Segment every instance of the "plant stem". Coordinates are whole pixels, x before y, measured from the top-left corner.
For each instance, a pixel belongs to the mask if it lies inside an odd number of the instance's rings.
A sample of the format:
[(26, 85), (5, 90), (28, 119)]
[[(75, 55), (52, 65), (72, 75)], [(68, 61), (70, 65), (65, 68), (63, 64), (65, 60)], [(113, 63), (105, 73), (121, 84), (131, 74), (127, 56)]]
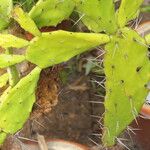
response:
[[(19, 79), (19, 73), (15, 65), (8, 67), (7, 70), (9, 77), (9, 83), (11, 87), (13, 87), (18, 83)], [(9, 54), (13, 54), (13, 53), (12, 49), (8, 48), (7, 50), (6, 48), (6, 53)]]

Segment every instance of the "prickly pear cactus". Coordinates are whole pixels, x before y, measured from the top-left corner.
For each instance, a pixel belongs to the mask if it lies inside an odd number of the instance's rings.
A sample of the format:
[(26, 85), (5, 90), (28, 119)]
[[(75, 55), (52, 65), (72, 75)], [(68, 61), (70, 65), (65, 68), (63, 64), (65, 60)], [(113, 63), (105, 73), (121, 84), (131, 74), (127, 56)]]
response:
[(41, 68), (45, 68), (53, 65), (56, 64), (67, 61), (68, 60), (74, 56), (91, 49), (92, 48), (104, 43), (109, 42), (109, 37), (106, 35), (100, 34), (76, 33), (63, 31), (59, 30), (60, 31), (56, 31), (49, 33), (41, 33), (43, 34), (39, 37), (34, 38), (31, 42), (32, 44), (27, 48), (26, 59), (31, 62), (41, 67)]
[(36, 25), (34, 21), (30, 18), (28, 13), (24, 12), (20, 7), (16, 7), (13, 12), (13, 18), (19, 23), (21, 27), (25, 29), (27, 31), (31, 33), (35, 36), (40, 36), (40, 34), (41, 34)]
[(30, 44), (29, 43), (29, 42), (25, 40), (9, 34), (0, 34), (0, 46), (2, 46), (4, 48), (8, 48), (12, 47), (15, 48), (13, 47), (18, 48), (24, 47)]
[(106, 110), (104, 120), (104, 126), (103, 143), (107, 146), (111, 146), (115, 144), (117, 137), (137, 116), (143, 104), (148, 93), (147, 84), (150, 79), (150, 62), (148, 56), (148, 49), (146, 45), (144, 40), (134, 31), (128, 28), (124, 28), (119, 30), (118, 34), (112, 37), (110, 43), (106, 45), (105, 50), (106, 48), (106, 53), (104, 61), (104, 66), (106, 77), (106, 84), (105, 82), (106, 87), (105, 108)]
[(139, 8), (140, 6), (143, 2), (143, 0), (122, 0), (121, 3), (120, 7), (118, 11), (118, 23), (119, 27), (124, 27), (128, 22), (129, 21), (136, 18), (138, 16), (139, 12)]
[(8, 73), (6, 73), (0, 76), (0, 88), (1, 88), (7, 84), (9, 77)]
[(81, 19), (86, 26), (87, 26), (89, 30), (91, 30), (95, 32), (99, 32), (104, 31), (107, 33), (114, 33), (117, 29), (117, 21), (116, 19), (114, 5), (113, 0), (80, 0), (78, 3), (77, 7), (77, 11), (79, 12)]
[(17, 63), (19, 63), (25, 60), (25, 57), (20, 55), (13, 55), (1, 54), (0, 57), (0, 68), (5, 68), (9, 66), (13, 65)]
[(39, 0), (35, 6), (32, 9), (29, 14), (30, 16), (35, 22), (39, 28), (45, 26), (55, 26), (59, 23), (63, 21), (64, 19), (68, 19), (68, 18), (72, 12), (75, 6), (75, 4), (73, 0)]
[(8, 25), (9, 24), (10, 14), (13, 6), (12, 1), (13, 0), (0, 0), (0, 30), (1, 30), (5, 29)]
[[(33, 104), (35, 101), (35, 92), (41, 69), (66, 61), (72, 57), (102, 44), (109, 42), (110, 40), (109, 36), (103, 34), (99, 34), (93, 33), (94, 34), (84, 33), (76, 33), (64, 31), (57, 31), (53, 32), (41, 33), (33, 20), (29, 16), (28, 14), (24, 12), (20, 7), (16, 7), (13, 12), (12, 16), (20, 25), (25, 30), (31, 33), (35, 36), (30, 42), (20, 38), (14, 36), (9, 34), (0, 34), (0, 46), (6, 49), (8, 52), (7, 54), (0, 54), (0, 68), (11, 67), (17, 63), (27, 60), (33, 63), (37, 66), (30, 74), (23, 78), (18, 82), (13, 82), (16, 84), (11, 84), (11, 81), (9, 87), (3, 94), (0, 98), (0, 144), (2, 144), (4, 140), (7, 136), (7, 134), (13, 134), (23, 127), (23, 125), (29, 116), (32, 109)], [(25, 55), (16, 55), (9, 53), (9, 49), (14, 50), (11, 48), (20, 48), (25, 46), (27, 49)], [(63, 3), (58, 3), (60, 6)], [(12, 77), (11, 75), (8, 76)], [(68, 4), (64, 3), (66, 5)]]
[(18, 84), (12, 88), (8, 88), (3, 94), (0, 98), (0, 144), (2, 144), (7, 134), (13, 134), (23, 127), (23, 125), (26, 121), (29, 116), (32, 109), (32, 107), (35, 101), (35, 92), (37, 84), (41, 70), (39, 67), (36, 67), (31, 73), (18, 82)]
[(150, 45), (150, 34), (148, 34), (145, 38), (147, 44)]

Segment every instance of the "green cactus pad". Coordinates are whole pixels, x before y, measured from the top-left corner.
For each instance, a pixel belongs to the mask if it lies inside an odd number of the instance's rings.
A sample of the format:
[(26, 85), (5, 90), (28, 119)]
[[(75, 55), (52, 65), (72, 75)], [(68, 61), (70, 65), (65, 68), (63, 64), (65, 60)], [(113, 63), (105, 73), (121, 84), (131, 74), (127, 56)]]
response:
[(86, 26), (87, 26), (89, 30), (91, 30), (95, 32), (99, 32), (104, 31), (107, 33), (114, 33), (117, 29), (117, 20), (115, 14), (115, 10), (113, 2), (113, 0), (81, 0), (79, 4), (77, 6), (77, 11), (79, 12), (81, 19)]
[(0, 147), (2, 145), (7, 136), (7, 134), (3, 132), (0, 132)]
[(8, 73), (6, 73), (0, 76), (0, 88), (1, 88), (6, 85), (9, 79), (9, 77)]
[(1, 30), (5, 29), (8, 25), (9, 24), (10, 14), (13, 6), (12, 1), (13, 0), (0, 0), (0, 30)]
[(148, 49), (145, 45), (145, 41), (134, 31), (128, 28), (124, 28), (115, 36), (112, 37), (111, 42), (106, 45), (105, 50), (106, 48), (106, 53), (104, 61), (104, 66), (106, 77), (106, 81), (105, 85), (106, 87), (105, 108), (106, 110), (104, 120), (104, 128), (103, 141), (104, 145), (108, 146), (112, 146), (115, 144), (117, 136), (134, 120), (140, 111), (143, 104), (148, 93), (148, 89), (145, 87), (150, 79), (150, 62), (148, 56)]
[(122, 0), (121, 3), (120, 7), (118, 11), (118, 24), (120, 27), (124, 27), (128, 22), (129, 21), (136, 18), (138, 16), (139, 12), (139, 8), (140, 6), (143, 2), (143, 0)]
[(23, 29), (31, 33), (35, 36), (40, 36), (41, 34), (41, 33), (38, 29), (34, 21), (29, 17), (28, 13), (25, 13), (20, 7), (16, 7), (13, 12), (13, 17), (20, 25)]
[(146, 43), (149, 45), (150, 45), (150, 34), (149, 34), (145, 36)]
[(27, 50), (26, 57), (27, 60), (37, 65), (42, 68), (45, 68), (59, 63), (64, 62), (68, 60), (74, 56), (93, 48), (102, 44), (109, 42), (109, 36), (103, 34), (81, 33), (65, 32), (67, 31), (58, 30), (60, 31), (56, 31), (48, 33), (43, 33), (41, 37), (37, 37), (32, 40), (30, 45)]
[(0, 57), (0, 68), (5, 68), (9, 66), (11, 66), (15, 64), (19, 63), (25, 60), (25, 57), (21, 55), (13, 55), (1, 54)]
[(10, 34), (0, 34), (0, 46), (4, 48), (14, 47), (17, 48), (21, 48), (26, 46), (29, 45), (29, 42), (23, 39), (17, 37)]
[(68, 19), (68, 18), (72, 12), (75, 6), (75, 4), (73, 0), (39, 0), (37, 4), (33, 7), (29, 14), (30, 16), (36, 23), (39, 28), (45, 26), (55, 26), (59, 23), (63, 21), (64, 19)]
[(32, 109), (32, 107), (35, 101), (35, 92), (39, 78), (39, 77), (41, 70), (39, 67), (36, 67), (32, 72), (25, 77), (20, 80), (17, 84), (17, 85), (12, 88), (10, 88), (6, 91), (8, 92), (4, 92), (0, 99), (0, 115), (0, 130), (4, 132), (9, 134), (13, 134), (22, 128), (22, 127), (28, 118)]

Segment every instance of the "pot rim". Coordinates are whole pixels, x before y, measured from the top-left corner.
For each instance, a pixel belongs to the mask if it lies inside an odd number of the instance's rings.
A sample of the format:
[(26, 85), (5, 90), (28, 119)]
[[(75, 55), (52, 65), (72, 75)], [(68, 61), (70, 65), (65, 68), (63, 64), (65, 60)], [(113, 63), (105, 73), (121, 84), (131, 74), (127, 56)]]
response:
[[(150, 119), (150, 105), (146, 103), (144, 104), (143, 104), (140, 114), (141, 114), (143, 118), (148, 119)], [(143, 30), (145, 32), (149, 30), (150, 30), (150, 21), (146, 21), (144, 22), (138, 26), (139, 27), (135, 30), (140, 34), (141, 34), (143, 33), (139, 31), (143, 29), (145, 25), (149, 25), (147, 29)]]
[[(63, 143), (70, 144), (78, 147), (79, 148), (83, 149), (84, 150), (91, 150), (86, 146), (81, 144), (68, 140), (58, 139), (54, 138), (50, 139), (52, 138), (45, 138), (46, 143), (50, 142), (54, 142)], [(23, 143), (29, 145), (27, 144), (34, 145), (38, 145), (38, 142), (34, 141), (23, 141)]]

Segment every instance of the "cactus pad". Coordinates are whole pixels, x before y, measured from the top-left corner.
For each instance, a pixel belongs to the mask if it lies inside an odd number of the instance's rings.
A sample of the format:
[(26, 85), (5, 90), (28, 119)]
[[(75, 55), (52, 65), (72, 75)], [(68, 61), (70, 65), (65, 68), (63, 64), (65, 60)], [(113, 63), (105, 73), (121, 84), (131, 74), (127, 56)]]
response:
[(0, 30), (1, 30), (5, 29), (8, 25), (9, 23), (10, 15), (12, 8), (13, 4), (12, 6), (12, 0), (0, 0)]
[(14, 65), (14, 64), (19, 63), (25, 60), (25, 57), (21, 55), (13, 55), (1, 54), (0, 57), (0, 68), (3, 68)]
[(113, 2), (113, 0), (81, 0), (81, 2), (77, 5), (77, 9), (81, 17), (81, 19), (86, 26), (87, 26), (89, 30), (91, 30), (95, 32), (99, 32), (104, 31), (107, 33), (114, 33), (117, 29), (117, 23), (115, 15), (115, 10)]
[(36, 23), (39, 28), (45, 26), (55, 26), (59, 23), (65, 19), (69, 19), (68, 18), (72, 12), (75, 6), (75, 4), (73, 0), (39, 0), (35, 6), (32, 9), (29, 14), (30, 16)]
[(139, 8), (140, 6), (143, 2), (143, 0), (122, 0), (121, 3), (120, 7), (118, 11), (118, 24), (120, 27), (124, 27), (127, 23), (129, 21), (136, 18), (138, 16), (139, 12)]
[[(29, 116), (32, 109), (33, 104), (35, 101), (35, 92), (41, 69), (37, 67), (33, 70), (33, 71), (21, 80), (19, 81), (17, 85), (12, 88), (10, 88), (5, 92), (3, 94), (0, 99), (0, 122), (0, 131), (8, 134), (13, 134), (23, 127), (23, 125)], [(0, 132), (0, 138), (3, 137)], [(0, 139), (1, 144), (2, 142), (2, 140), (4, 139)]]
[(8, 80), (9, 80), (9, 76), (8, 73), (6, 73), (0, 76), (0, 88), (1, 88), (6, 85)]
[(56, 31), (48, 33), (42, 33), (42, 36), (34, 38), (31, 42), (30, 46), (27, 48), (26, 57), (27, 60), (37, 65), (42, 68), (44, 68), (63, 62), (68, 60), (74, 56), (93, 48), (102, 44), (109, 42), (109, 36), (103, 34), (81, 33), (65, 32), (67, 31), (58, 30), (60, 31)]
[(13, 18), (19, 23), (22, 28), (31, 33), (35, 36), (40, 36), (41, 34), (41, 33), (38, 29), (34, 21), (29, 17), (28, 13), (25, 13), (20, 7), (16, 7), (13, 12)]
[(124, 29), (121, 29), (118, 35), (112, 37), (111, 42), (106, 45), (106, 53), (104, 61), (104, 66), (106, 77), (106, 84), (105, 82), (106, 87), (105, 108), (106, 110), (104, 120), (104, 126), (103, 143), (107, 146), (111, 146), (115, 144), (116, 138), (137, 116), (143, 104), (148, 93), (147, 84), (150, 79), (150, 62), (148, 56), (148, 50), (145, 45), (145, 41), (134, 31), (125, 27)]
[(0, 46), (4, 48), (14, 47), (17, 48), (21, 48), (26, 46), (29, 45), (29, 42), (25, 40), (9, 34), (0, 34)]
[(149, 34), (145, 36), (146, 43), (149, 45), (150, 45), (150, 34)]

